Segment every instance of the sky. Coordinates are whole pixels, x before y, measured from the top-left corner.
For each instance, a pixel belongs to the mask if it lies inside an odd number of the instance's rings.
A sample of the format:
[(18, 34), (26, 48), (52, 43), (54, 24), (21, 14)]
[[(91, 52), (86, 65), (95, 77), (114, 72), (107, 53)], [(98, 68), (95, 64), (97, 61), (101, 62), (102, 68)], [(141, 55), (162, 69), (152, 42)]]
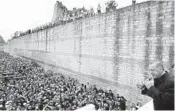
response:
[[(25, 31), (29, 29), (34, 28), (49, 22), (52, 20), (54, 5), (58, 0), (4, 0), (0, 0), (0, 34), (4, 39), (6, 41), (11, 38), (11, 37), (15, 31)], [(104, 12), (105, 6), (105, 2), (109, 1), (107, 0), (59, 0), (60, 1), (70, 10), (74, 8), (75, 7), (79, 8), (84, 6), (86, 9), (90, 9), (90, 7), (93, 7), (96, 12), (96, 7), (100, 4), (102, 8), (103, 13)], [(118, 8), (124, 7), (132, 4), (132, 0), (115, 0), (118, 4)], [(144, 1), (148, 1), (146, 0), (136, 0), (138, 4), (139, 3)]]

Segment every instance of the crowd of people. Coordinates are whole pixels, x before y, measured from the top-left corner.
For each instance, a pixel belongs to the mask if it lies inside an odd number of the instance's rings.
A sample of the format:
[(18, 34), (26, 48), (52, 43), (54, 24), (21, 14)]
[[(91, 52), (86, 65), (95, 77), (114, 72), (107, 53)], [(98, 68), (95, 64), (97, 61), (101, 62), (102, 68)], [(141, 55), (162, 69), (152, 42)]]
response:
[[(50, 70), (46, 71), (35, 62), (27, 59), (14, 57), (4, 52), (0, 52), (0, 77), (1, 81), (0, 86), (0, 110), (7, 110), (5, 109), (12, 110), (75, 110), (84, 106), (88, 104), (94, 104), (96, 110), (126, 110), (126, 99), (118, 94), (115, 95), (111, 90), (105, 91), (101, 88), (97, 88), (96, 85), (92, 85), (88, 82), (85, 84), (79, 83), (77, 79), (65, 76), (59, 73), (55, 73)], [(132, 104), (131, 109), (135, 110), (142, 105), (141, 104), (135, 105)], [(9, 79), (8, 74), (10, 77)]]

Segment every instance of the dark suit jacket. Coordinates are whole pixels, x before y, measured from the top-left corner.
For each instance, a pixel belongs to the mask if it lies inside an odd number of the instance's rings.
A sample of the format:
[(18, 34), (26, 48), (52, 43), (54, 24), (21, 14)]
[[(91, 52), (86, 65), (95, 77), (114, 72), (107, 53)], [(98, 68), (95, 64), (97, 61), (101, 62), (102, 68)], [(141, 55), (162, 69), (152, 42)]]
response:
[(161, 76), (160, 78), (156, 79), (154, 79), (154, 86), (151, 86), (148, 90), (145, 86), (142, 91), (142, 94), (145, 94), (151, 97), (152, 99), (153, 97), (154, 109), (157, 110), (174, 110), (174, 78), (168, 74), (167, 70), (166, 73)]

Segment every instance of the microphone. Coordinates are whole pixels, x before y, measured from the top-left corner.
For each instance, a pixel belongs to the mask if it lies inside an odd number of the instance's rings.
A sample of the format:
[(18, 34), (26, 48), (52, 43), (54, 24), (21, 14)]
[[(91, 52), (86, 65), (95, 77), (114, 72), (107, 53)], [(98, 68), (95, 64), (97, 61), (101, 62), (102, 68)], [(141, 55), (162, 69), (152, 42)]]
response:
[(137, 88), (141, 89), (142, 91), (146, 86), (143, 84), (137, 84)]
[(146, 88), (145, 83), (148, 81), (150, 81), (154, 78), (150, 77), (146, 77), (148, 78), (140, 84), (135, 85), (138, 86), (136, 87), (142, 90)]

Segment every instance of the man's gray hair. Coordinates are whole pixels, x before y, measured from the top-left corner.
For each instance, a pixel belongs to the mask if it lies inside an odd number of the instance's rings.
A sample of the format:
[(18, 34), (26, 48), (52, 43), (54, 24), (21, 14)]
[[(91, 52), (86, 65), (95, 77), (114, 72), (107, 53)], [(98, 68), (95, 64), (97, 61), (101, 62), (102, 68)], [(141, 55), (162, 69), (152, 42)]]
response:
[(155, 64), (157, 68), (162, 68), (162, 70), (164, 70), (164, 66), (162, 61), (156, 61), (153, 63), (151, 64)]

